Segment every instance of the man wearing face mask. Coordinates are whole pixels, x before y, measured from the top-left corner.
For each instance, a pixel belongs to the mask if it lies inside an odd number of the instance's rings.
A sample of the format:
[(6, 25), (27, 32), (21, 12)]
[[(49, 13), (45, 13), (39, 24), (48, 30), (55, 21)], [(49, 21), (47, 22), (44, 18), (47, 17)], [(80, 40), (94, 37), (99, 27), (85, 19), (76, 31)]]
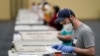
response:
[[(73, 52), (77, 54), (77, 56), (95, 56), (95, 37), (93, 32), (91, 28), (77, 19), (75, 16), (74, 12), (70, 9), (65, 8), (63, 9), (60, 11), (59, 11), (58, 15), (58, 19), (54, 22), (57, 22), (63, 25), (65, 25), (65, 27), (63, 28), (69, 27), (70, 29), (71, 24), (72, 25), (74, 32), (71, 37), (69, 34), (69, 37), (65, 35), (66, 36), (58, 35), (58, 38), (63, 41), (67, 41), (73, 39), (73, 41), (75, 45), (75, 46), (60, 45), (59, 44), (55, 45), (52, 46), (52, 48), (59, 50), (65, 53), (72, 53)], [(70, 26), (68, 26), (69, 24)]]

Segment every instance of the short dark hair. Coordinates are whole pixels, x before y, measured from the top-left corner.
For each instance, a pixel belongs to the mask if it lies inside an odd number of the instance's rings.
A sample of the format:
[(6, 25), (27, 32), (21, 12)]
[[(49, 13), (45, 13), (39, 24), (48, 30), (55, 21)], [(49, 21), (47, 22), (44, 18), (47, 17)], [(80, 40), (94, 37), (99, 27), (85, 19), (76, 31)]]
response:
[(55, 5), (57, 6), (53, 6), (53, 10), (54, 9), (56, 13), (58, 13), (60, 9), (59, 6)]
[(35, 5), (37, 3), (33, 2), (32, 5)]
[(48, 5), (46, 4), (50, 5), (48, 2), (44, 2), (43, 6), (44, 5)]
[(69, 18), (71, 14), (73, 16), (76, 17), (74, 12), (70, 9), (69, 10)]

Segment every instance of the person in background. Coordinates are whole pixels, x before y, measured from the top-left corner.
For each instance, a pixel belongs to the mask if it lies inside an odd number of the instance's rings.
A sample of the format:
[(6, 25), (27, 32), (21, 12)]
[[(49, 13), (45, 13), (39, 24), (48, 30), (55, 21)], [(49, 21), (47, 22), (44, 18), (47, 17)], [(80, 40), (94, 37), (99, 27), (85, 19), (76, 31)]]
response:
[(51, 11), (52, 13), (51, 9), (51, 5), (47, 2), (46, 1), (43, 5), (42, 9), (44, 16), (44, 24), (47, 25), (51, 19)]
[(54, 22), (57, 18), (57, 13), (58, 13), (60, 9), (59, 6), (53, 6), (53, 15), (49, 23), (49, 25), (53, 27), (57, 30), (60, 31), (61, 30), (63, 26), (59, 23), (54, 23)]
[(33, 2), (31, 7), (31, 11), (37, 13), (39, 8), (37, 4), (34, 2)]
[(39, 7), (42, 8), (43, 6), (47, 1), (45, 0), (40, 0)]
[(68, 46), (72, 46), (73, 44), (72, 36), (74, 32), (72, 24), (66, 24), (62, 27), (64, 28), (58, 33), (58, 39), (62, 41), (62, 45)]

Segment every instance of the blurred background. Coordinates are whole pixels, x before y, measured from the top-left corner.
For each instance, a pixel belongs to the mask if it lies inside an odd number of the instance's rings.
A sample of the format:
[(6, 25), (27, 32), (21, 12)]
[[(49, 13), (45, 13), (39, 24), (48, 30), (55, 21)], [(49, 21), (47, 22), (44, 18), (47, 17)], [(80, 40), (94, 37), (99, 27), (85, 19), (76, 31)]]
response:
[[(16, 18), (18, 15), (19, 10), (24, 9), (31, 10), (31, 8), (34, 4), (38, 4), (42, 1), (40, 0), (0, 0), (0, 8), (1, 6), (0, 11), (0, 56), (8, 56), (7, 52), (8, 52), (9, 49), (11, 49), (13, 37), (15, 22), (16, 22)], [(92, 28), (94, 32), (96, 37), (95, 40), (96, 38), (95, 44), (96, 42), (96, 56), (99, 56), (100, 54), (100, 43), (99, 45), (100, 41), (98, 40), (100, 40), (99, 36), (100, 37), (99, 33), (100, 35), (100, 0), (46, 0), (52, 8), (54, 6), (56, 5), (60, 7), (60, 9), (63, 8), (68, 8), (72, 9), (75, 13), (77, 18), (79, 19), (88, 25)]]

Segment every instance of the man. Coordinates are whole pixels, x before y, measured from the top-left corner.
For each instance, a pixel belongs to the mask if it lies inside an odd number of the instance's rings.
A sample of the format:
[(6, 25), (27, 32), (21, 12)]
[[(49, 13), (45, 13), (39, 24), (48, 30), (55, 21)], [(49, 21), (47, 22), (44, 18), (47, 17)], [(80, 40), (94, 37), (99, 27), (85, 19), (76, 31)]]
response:
[[(78, 20), (75, 16), (74, 12), (72, 10), (65, 8), (66, 9), (61, 9), (63, 10), (59, 11), (58, 15), (58, 19), (54, 22), (58, 22), (63, 25), (68, 24), (70, 24), (71, 23), (73, 27), (74, 32), (73, 37), (72, 35), (73, 41), (75, 44), (75, 46), (71, 46), (59, 45), (54, 45), (52, 48), (59, 50), (63, 51), (61, 52), (72, 53), (73, 52), (77, 54), (77, 56), (95, 56), (95, 42), (94, 38), (95, 40), (94, 36), (95, 37), (93, 32), (90, 27)], [(66, 41), (72, 37), (69, 37), (68, 36), (66, 37), (60, 36), (59, 39), (63, 41), (64, 40), (65, 41), (66, 39)]]

